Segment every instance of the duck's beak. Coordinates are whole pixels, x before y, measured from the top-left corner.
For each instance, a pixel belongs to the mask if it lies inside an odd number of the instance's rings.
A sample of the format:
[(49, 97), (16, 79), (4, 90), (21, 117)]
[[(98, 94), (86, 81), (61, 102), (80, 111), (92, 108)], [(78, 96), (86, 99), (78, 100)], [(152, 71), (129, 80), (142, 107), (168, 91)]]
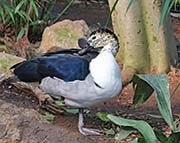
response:
[(90, 46), (89, 45), (89, 44), (86, 38), (79, 38), (78, 40), (78, 44), (81, 49), (85, 49)]
[(84, 38), (80, 38), (79, 40), (78, 38), (78, 43), (79, 47), (83, 50), (81, 50), (77, 53), (80, 55), (83, 55), (84, 54), (92, 49), (93, 49), (93, 47), (89, 45), (88, 41), (86, 41), (88, 40)]

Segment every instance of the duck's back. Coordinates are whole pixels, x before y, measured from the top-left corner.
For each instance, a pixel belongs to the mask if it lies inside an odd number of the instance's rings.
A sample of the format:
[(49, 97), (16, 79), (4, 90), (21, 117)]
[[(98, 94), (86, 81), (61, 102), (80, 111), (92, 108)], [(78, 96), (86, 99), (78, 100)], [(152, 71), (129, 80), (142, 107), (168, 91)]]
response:
[(41, 81), (41, 79), (48, 76), (53, 77), (57, 77), (64, 80), (64, 81), (83, 80), (89, 73), (89, 61), (95, 57), (96, 57), (97, 53), (85, 53), (87, 54), (81, 56), (77, 54), (78, 50), (74, 50), (74, 51), (69, 50), (69, 52), (66, 50), (65, 52), (60, 51), (53, 53), (47, 54), (43, 56), (36, 57), (30, 60), (19, 63), (13, 66), (14, 70), (14, 74), (18, 76), (18, 78), (22, 81), (28, 82)]

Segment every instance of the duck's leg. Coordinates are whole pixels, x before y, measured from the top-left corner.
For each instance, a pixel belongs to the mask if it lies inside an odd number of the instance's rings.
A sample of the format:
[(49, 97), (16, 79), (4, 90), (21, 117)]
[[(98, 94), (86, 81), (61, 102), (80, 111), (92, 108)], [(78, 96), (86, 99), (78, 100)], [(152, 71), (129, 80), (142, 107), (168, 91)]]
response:
[(88, 135), (100, 135), (100, 133), (101, 131), (97, 129), (87, 128), (82, 127), (84, 126), (83, 115), (83, 110), (81, 107), (79, 110), (79, 120), (78, 124), (79, 132), (82, 134), (87, 136)]

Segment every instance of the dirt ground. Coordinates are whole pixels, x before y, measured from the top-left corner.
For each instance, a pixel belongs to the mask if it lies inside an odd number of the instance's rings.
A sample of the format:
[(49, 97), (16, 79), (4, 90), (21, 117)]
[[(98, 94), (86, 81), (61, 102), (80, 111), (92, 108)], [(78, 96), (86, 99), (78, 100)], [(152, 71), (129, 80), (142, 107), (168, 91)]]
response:
[[(134, 119), (141, 119), (146, 121), (151, 124), (155, 128), (157, 128), (163, 131), (168, 135), (170, 130), (162, 119), (155, 119), (148, 116), (147, 114), (159, 114), (157, 107), (156, 101), (155, 100), (155, 96), (153, 96), (144, 104), (137, 108), (131, 108), (133, 97), (133, 90), (131, 85), (127, 85), (129, 86), (125, 87), (120, 95), (112, 100), (91, 108), (89, 113), (85, 115), (85, 125), (93, 127), (98, 127), (99, 129), (103, 129), (107, 127), (112, 127), (116, 129), (116, 127), (109, 125), (103, 124), (100, 120), (95, 117), (95, 113), (99, 111), (118, 114), (119, 116)], [(74, 20), (83, 19), (87, 22), (89, 26), (95, 24), (99, 23), (103, 26), (105, 22), (109, 11), (108, 5), (104, 5), (92, 2), (94, 3), (88, 3), (88, 6), (77, 3), (71, 9), (70, 7), (69, 11), (61, 18), (64, 19), (68, 18)], [(15, 105), (21, 107), (33, 109), (39, 111), (38, 102), (36, 98), (32, 96), (33, 93), (26, 92), (20, 91), (13, 87), (12, 88), (7, 84), (0, 84), (0, 99), (4, 101)], [(79, 133), (77, 129), (77, 115), (57, 115), (56, 120), (52, 124), (60, 128), (66, 129), (73, 133), (78, 138), (83, 137)], [(175, 88), (180, 82), (180, 69), (172, 68), (168, 74), (170, 90), (171, 95)], [(173, 115), (176, 119), (180, 119), (180, 87), (173, 96), (171, 96), (171, 100)], [(104, 143), (117, 142), (113, 138), (108, 136), (103, 135), (98, 137), (90, 137), (86, 138), (86, 142), (88, 140), (97, 143)], [(180, 20), (176, 19), (173, 19), (173, 24), (174, 34), (180, 42)], [(137, 135), (132, 135), (122, 142), (127, 142), (131, 139)], [(59, 5), (56, 10), (59, 11), (63, 8), (63, 5)], [(109, 28), (113, 28), (111, 24), (109, 24)]]

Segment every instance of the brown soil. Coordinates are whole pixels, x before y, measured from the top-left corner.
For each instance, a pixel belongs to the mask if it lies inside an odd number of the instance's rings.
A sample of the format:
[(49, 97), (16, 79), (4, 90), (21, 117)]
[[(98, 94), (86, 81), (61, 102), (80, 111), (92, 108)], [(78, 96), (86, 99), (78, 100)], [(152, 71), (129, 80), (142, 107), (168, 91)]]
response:
[[(101, 123), (103, 122), (95, 117), (95, 113), (99, 111), (103, 112), (113, 113), (123, 117), (134, 119), (141, 119), (146, 121), (156, 128), (160, 129), (168, 135), (170, 130), (163, 120), (149, 117), (147, 114), (159, 114), (156, 103), (155, 96), (153, 96), (144, 104), (137, 108), (131, 108), (133, 97), (133, 90), (130, 84), (124, 88), (120, 96), (117, 97), (108, 102), (102, 103), (99, 105), (91, 108), (91, 112), (85, 115), (85, 125), (89, 126), (102, 129), (112, 127), (117, 130), (117, 127), (107, 124)], [(79, 19), (83, 19), (90, 25), (98, 23), (104, 24), (108, 14), (109, 10), (108, 6), (100, 5), (93, 3), (89, 3), (88, 6), (76, 4), (69, 10), (67, 14), (62, 17), (62, 19), (69, 18), (74, 20)], [(0, 99), (6, 102), (11, 103), (19, 107), (34, 109), (39, 111), (39, 107), (37, 99), (33, 96), (33, 93), (29, 93), (29, 91), (22, 91), (18, 90), (13, 86), (3, 82), (0, 86)], [(78, 139), (82, 137), (79, 133), (77, 129), (77, 115), (58, 115), (56, 119), (53, 123), (54, 125), (64, 129), (68, 130), (77, 136)], [(168, 75), (169, 79), (170, 91), (171, 95), (175, 88), (180, 82), (180, 69), (172, 68)], [(180, 118), (180, 102), (180, 87), (173, 96), (171, 96), (171, 101), (173, 113), (174, 117), (178, 119)], [(91, 137), (84, 139), (88, 142), (87, 140), (98, 143), (104, 142), (102, 143), (117, 142), (112, 138), (104, 135), (97, 137)], [(176, 36), (180, 41), (180, 20), (173, 20), (174, 32)], [(136, 136), (132, 135), (123, 142), (126, 142)], [(60, 5), (59, 10), (64, 6)], [(108, 26), (111, 27), (111, 24)]]

